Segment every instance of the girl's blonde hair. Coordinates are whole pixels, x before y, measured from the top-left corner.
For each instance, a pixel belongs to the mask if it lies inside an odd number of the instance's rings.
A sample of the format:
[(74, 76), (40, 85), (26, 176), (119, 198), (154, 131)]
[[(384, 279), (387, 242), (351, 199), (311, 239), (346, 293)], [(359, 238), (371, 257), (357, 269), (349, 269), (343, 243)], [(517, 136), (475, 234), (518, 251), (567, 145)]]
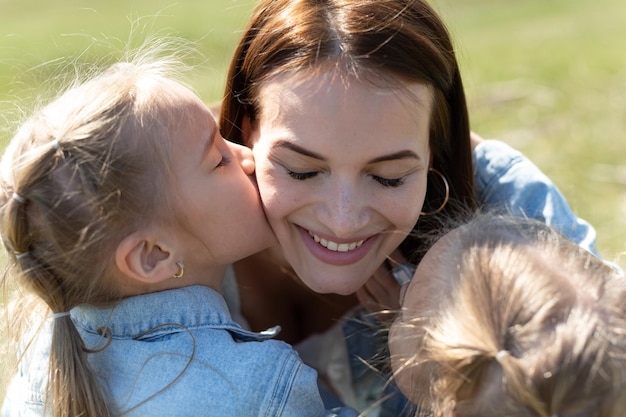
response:
[[(8, 255), (9, 271), (2, 278), (2, 288), (15, 285), (43, 301), (51, 313), (64, 313), (81, 304), (103, 305), (119, 299), (120, 294), (113, 281), (115, 248), (121, 239), (129, 233), (156, 221), (164, 221), (170, 214), (171, 206), (168, 200), (169, 179), (170, 133), (175, 123), (185, 123), (176, 104), (176, 96), (167, 92), (181, 62), (175, 57), (160, 58), (167, 49), (164, 44), (141, 50), (131, 62), (115, 64), (86, 81), (76, 84), (59, 97), (37, 112), (21, 127), (8, 146), (2, 161), (0, 196), (0, 230)], [(88, 351), (71, 320), (62, 316), (54, 319), (46, 406), (53, 416), (108, 416), (114, 414), (106, 400), (106, 394), (89, 368), (86, 355)], [(13, 312), (18, 319), (29, 320), (28, 313), (22, 305), (22, 310)], [(8, 284), (14, 277), (17, 284)]]
[(621, 417), (626, 407), (626, 288), (624, 276), (545, 225), (528, 220), (488, 215), (479, 215), (457, 230), (454, 236), (438, 255), (441, 262), (450, 262), (449, 267), (439, 268), (431, 278), (436, 286), (440, 283), (449, 289), (428, 313), (404, 323), (424, 328), (422, 345), (406, 365), (429, 373), (425, 378), (430, 380), (432, 404), (427, 405), (438, 415), (453, 408), (455, 417), (523, 416), (596, 417)]

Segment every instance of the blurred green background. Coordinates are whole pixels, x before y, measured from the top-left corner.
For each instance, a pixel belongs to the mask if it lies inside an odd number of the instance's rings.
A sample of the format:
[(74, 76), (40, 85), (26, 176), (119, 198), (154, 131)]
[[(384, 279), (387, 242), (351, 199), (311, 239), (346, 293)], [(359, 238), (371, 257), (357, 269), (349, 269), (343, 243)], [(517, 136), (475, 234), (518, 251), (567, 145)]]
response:
[[(473, 129), (486, 138), (498, 138), (523, 151), (557, 184), (579, 216), (591, 222), (598, 231), (598, 248), (602, 256), (626, 266), (626, 235), (626, 120), (626, 2), (621, 0), (437, 0), (432, 2), (445, 19), (454, 38), (467, 90)], [(221, 97), (228, 61), (255, 0), (132, 0), (56, 0), (52, 2), (29, 0), (0, 0), (0, 147), (4, 146), (24, 112), (28, 112), (40, 92), (53, 90), (59, 84), (69, 58), (84, 62), (115, 54), (127, 45), (138, 45), (144, 37), (154, 34), (174, 35), (197, 41), (204, 58), (202, 69), (189, 81), (208, 103), (216, 103)], [(0, 398), (4, 397), (0, 380)]]
[(619, 0), (520, 0), (516, 1), (480, 0), (443, 0), (435, 2), (455, 37), (468, 95), (472, 128), (484, 137), (501, 139), (524, 152), (558, 185), (578, 215), (592, 223), (598, 232), (598, 249), (603, 257), (626, 266), (626, 154), (626, 47), (626, 2)]

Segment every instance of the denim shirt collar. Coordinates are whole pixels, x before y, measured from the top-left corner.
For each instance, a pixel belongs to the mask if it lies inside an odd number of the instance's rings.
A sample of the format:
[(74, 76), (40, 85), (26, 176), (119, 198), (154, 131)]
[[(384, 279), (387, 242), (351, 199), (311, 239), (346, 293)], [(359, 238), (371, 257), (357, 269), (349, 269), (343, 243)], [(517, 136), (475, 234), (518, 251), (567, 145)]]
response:
[(129, 297), (122, 300), (113, 307), (101, 308), (87, 305), (77, 306), (71, 310), (71, 317), (77, 327), (89, 333), (102, 334), (106, 333), (115, 339), (147, 339), (164, 335), (204, 328), (213, 328), (229, 331), (237, 341), (260, 341), (270, 339), (278, 334), (280, 327), (276, 326), (262, 332), (253, 332), (245, 330), (232, 320), (224, 299), (220, 293), (208, 287), (202, 286), (190, 286), (181, 288)]

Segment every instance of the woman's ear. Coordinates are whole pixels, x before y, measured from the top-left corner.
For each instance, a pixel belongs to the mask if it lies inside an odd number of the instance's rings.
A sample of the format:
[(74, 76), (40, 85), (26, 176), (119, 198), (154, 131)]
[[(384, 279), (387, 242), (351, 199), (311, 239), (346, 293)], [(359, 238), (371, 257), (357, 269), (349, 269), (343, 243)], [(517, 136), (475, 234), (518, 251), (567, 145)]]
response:
[(253, 131), (254, 127), (253, 123), (247, 115), (242, 118), (241, 128), (242, 134), (242, 140), (244, 145), (249, 146), (253, 143), (253, 138), (250, 136), (254, 133)]
[(119, 243), (115, 255), (115, 261), (118, 268), (125, 276), (140, 283), (149, 284), (155, 284), (163, 281), (171, 277), (178, 269), (174, 254), (164, 245), (157, 240), (154, 235), (146, 231), (139, 231), (130, 234)]

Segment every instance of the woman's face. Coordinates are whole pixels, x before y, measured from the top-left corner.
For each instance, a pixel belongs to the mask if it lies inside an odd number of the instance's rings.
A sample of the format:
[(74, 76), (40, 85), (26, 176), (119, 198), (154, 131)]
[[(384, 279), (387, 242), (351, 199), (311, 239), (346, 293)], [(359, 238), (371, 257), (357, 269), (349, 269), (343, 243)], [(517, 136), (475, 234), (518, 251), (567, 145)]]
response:
[(367, 281), (384, 260), (401, 242), (417, 222), (426, 193), (427, 173), (431, 156), (429, 145), (429, 125), (432, 103), (432, 90), (423, 84), (407, 83), (401, 89), (381, 88), (370, 83), (321, 73), (303, 82), (301, 77), (279, 76), (261, 86), (259, 98), (260, 108), (258, 119), (247, 131), (256, 162), (256, 173), (264, 209), (286, 259), (303, 282), (317, 293), (352, 294)]

